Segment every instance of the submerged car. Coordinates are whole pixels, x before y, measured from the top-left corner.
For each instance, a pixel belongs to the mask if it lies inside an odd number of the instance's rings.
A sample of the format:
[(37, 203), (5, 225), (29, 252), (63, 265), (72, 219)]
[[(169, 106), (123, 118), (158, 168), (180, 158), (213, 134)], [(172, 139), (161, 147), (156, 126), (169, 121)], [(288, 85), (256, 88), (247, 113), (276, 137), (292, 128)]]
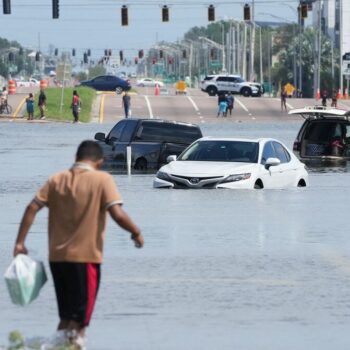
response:
[(208, 188), (253, 189), (264, 189), (295, 187), (304, 187), (308, 185), (308, 174), (303, 163), (279, 141), (272, 139), (245, 139), (204, 137), (191, 144), (176, 160), (176, 156), (168, 156), (169, 163), (160, 168), (153, 183), (154, 188), (191, 188), (195, 189)]
[(329, 108), (321, 106), (307, 107), (301, 109), (295, 109), (288, 112), (293, 115), (299, 114), (306, 120), (301, 127), (293, 146), (294, 153), (303, 161), (336, 161), (350, 159), (350, 111), (333, 108)]

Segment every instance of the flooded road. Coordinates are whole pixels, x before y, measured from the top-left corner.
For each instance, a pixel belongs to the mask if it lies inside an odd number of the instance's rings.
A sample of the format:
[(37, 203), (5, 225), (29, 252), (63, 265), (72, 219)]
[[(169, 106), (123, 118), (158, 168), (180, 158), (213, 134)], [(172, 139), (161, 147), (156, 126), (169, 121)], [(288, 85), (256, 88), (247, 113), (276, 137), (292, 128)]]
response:
[[(125, 209), (140, 226), (145, 236), (146, 244), (143, 250), (135, 250), (127, 234), (110, 221), (108, 226), (100, 292), (91, 326), (88, 330), (88, 348), (95, 350), (188, 350), (309, 350), (350, 349), (348, 330), (350, 318), (350, 233), (347, 213), (350, 202), (350, 172), (310, 173), (310, 187), (303, 189), (264, 191), (196, 190), (156, 190), (152, 188), (153, 175), (115, 176), (125, 202)], [(71, 165), (77, 145), (84, 139), (92, 138), (96, 131), (109, 131), (109, 125), (29, 124), (2, 123), (0, 131), (0, 271), (4, 272), (11, 260), (14, 240), (25, 206), (48, 176)], [(39, 297), (30, 307), (21, 308), (11, 304), (4, 282), (0, 284), (0, 346), (6, 343), (7, 334), (17, 328), (27, 337), (52, 335), (57, 322), (55, 297), (51, 277)], [(204, 135), (253, 137), (260, 136), (276, 137), (290, 147), (301, 124), (288, 122), (276, 124), (245, 124), (221, 123), (201, 126)], [(40, 212), (27, 240), (27, 245), (33, 257), (44, 260), (47, 268), (46, 208)]]

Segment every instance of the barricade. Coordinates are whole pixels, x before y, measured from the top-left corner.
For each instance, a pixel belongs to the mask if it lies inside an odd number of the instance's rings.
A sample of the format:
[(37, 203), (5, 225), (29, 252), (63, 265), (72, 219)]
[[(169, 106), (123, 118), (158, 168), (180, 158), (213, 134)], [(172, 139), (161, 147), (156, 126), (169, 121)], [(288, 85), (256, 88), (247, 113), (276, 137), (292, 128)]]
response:
[(159, 96), (160, 94), (160, 89), (158, 84), (156, 84), (155, 87), (155, 96)]
[(319, 100), (320, 98), (320, 90), (318, 87), (316, 93), (315, 99), (316, 97), (316, 100)]
[(350, 99), (349, 98), (348, 88), (345, 88), (344, 99), (346, 100)]
[(8, 92), (11, 96), (12, 95), (16, 94), (16, 81), (14, 80), (9, 80), (8, 83)]
[(337, 99), (340, 100), (342, 97), (341, 89), (338, 89)]
[(44, 89), (48, 87), (48, 83), (47, 80), (42, 79), (41, 81), (40, 79), (40, 89)]

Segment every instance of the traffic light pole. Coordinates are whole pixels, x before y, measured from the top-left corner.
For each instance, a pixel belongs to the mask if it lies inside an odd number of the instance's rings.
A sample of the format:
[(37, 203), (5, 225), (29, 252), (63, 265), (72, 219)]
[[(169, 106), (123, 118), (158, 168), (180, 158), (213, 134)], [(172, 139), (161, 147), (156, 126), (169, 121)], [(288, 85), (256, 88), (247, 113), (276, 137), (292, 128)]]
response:
[(339, 26), (340, 32), (339, 55), (340, 71), (339, 84), (342, 95), (343, 93), (343, 0), (339, 0)]

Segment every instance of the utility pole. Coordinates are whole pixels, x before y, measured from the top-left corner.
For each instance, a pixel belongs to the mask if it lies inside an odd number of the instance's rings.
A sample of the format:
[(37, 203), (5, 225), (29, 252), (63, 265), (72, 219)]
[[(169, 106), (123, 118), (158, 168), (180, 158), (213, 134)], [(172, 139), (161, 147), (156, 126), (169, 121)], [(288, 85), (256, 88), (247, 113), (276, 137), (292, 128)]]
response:
[(249, 73), (249, 80), (252, 81), (253, 81), (255, 76), (254, 67), (255, 46), (255, 10), (255, 0), (252, 0), (252, 9), (251, 18), (250, 47), (250, 57), (249, 64), (250, 62)]
[(246, 67), (246, 61), (247, 57), (246, 53), (247, 47), (247, 27), (245, 23), (244, 24), (243, 41), (242, 59), (242, 76), (245, 81), (246, 79), (247, 74)]
[(301, 9), (301, 5), (299, 5), (298, 10), (298, 15), (299, 33), (299, 90), (301, 94), (302, 92), (303, 87), (302, 76), (302, 71), (303, 67), (302, 60), (302, 22)]
[(341, 94), (343, 94), (343, 0), (339, 0), (339, 22), (340, 40), (339, 47), (340, 55), (339, 60), (340, 68), (339, 87), (340, 85)]

